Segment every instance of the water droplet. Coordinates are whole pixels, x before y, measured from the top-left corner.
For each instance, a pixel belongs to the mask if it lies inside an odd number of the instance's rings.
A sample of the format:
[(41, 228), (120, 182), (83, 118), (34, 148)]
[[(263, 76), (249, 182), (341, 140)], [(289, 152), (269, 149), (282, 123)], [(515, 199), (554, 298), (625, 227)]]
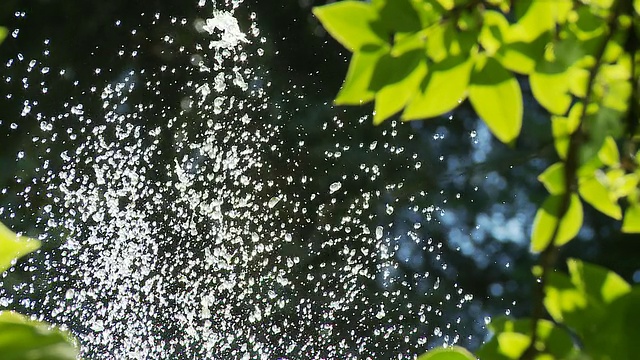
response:
[(376, 237), (377, 241), (378, 240), (382, 239), (383, 235), (383, 227), (381, 226), (377, 226), (375, 231)]
[(71, 288), (65, 292), (65, 299), (67, 300), (71, 300), (73, 299), (75, 295), (75, 290)]
[(330, 190), (329, 193), (332, 194), (339, 190), (342, 186), (341, 182), (335, 182), (331, 184), (329, 190)]
[(268, 205), (269, 208), (273, 208), (280, 202), (281, 198), (278, 196), (274, 197), (273, 197), (269, 200)]

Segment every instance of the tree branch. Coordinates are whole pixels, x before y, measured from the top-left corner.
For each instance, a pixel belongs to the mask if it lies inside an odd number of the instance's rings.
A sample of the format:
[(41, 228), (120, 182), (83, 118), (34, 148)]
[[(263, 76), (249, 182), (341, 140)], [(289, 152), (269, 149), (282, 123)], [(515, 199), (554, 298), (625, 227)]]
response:
[(530, 345), (521, 357), (521, 360), (533, 360), (540, 351), (535, 347), (538, 340), (538, 324), (545, 316), (544, 300), (545, 296), (545, 289), (549, 274), (554, 268), (558, 253), (558, 247), (555, 245), (561, 224), (569, 208), (572, 194), (577, 190), (577, 172), (580, 165), (579, 150), (585, 139), (585, 135), (583, 126), (587, 117), (587, 109), (592, 97), (595, 82), (603, 61), (603, 57), (607, 46), (618, 29), (618, 18), (620, 14), (620, 5), (618, 0), (612, 4), (612, 12), (607, 22), (609, 31), (595, 54), (595, 63), (590, 72), (585, 95), (583, 99), (583, 108), (581, 112), (577, 129), (570, 135), (568, 152), (564, 162), (565, 168), (564, 180), (566, 192), (562, 195), (558, 215), (558, 221), (555, 227), (548, 245), (540, 254), (539, 263), (541, 270), (540, 278), (536, 282), (534, 292), (534, 303), (532, 311), (532, 331)]

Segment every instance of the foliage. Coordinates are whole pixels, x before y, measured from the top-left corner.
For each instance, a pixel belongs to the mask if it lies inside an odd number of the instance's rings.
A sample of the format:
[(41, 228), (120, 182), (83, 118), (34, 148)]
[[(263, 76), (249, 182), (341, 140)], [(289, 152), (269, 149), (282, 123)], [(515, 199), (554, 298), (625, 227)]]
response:
[[(0, 352), (4, 359), (62, 360), (69, 359), (76, 359), (78, 352), (70, 335), (44, 322), (31, 320), (24, 316), (14, 312), (0, 310)], [(0, 269), (3, 272), (10, 267), (20, 258), (40, 248), (40, 241), (15, 234), (4, 225), (0, 223)]]
[(4, 272), (14, 264), (15, 260), (40, 248), (40, 241), (23, 236), (19, 236), (14, 233), (4, 225), (0, 223), (0, 248), (2, 251), (0, 254), (0, 272)]
[[(0, 352), (3, 360), (72, 360), (77, 359), (78, 351), (72, 336), (66, 332), (56, 328), (45, 322), (32, 320), (18, 313), (12, 311), (0, 310)], [(39, 249), (41, 245), (41, 241), (16, 234), (0, 222), (0, 274), (4, 272), (14, 265), (19, 258)], [(4, 40), (9, 31), (5, 28), (0, 26), (0, 43)]]
[[(356, 105), (374, 100), (374, 123), (378, 124), (400, 111), (402, 120), (423, 119), (447, 114), (467, 99), (498, 140), (515, 147), (522, 126), (523, 104), (521, 85), (526, 79), (537, 102), (549, 112), (555, 148), (559, 159), (538, 177), (549, 193), (533, 220), (531, 251), (540, 254), (540, 266), (533, 271), (539, 278), (537, 305), (531, 319), (520, 320), (500, 319), (490, 325), (495, 335), (477, 354), (482, 359), (561, 359), (586, 357), (595, 358), (630, 359), (638, 350), (632, 340), (638, 336), (631, 326), (638, 314), (630, 304), (638, 303), (638, 292), (612, 272), (574, 260), (569, 262), (569, 277), (552, 272), (558, 247), (574, 239), (583, 225), (583, 202), (611, 218), (622, 221), (622, 232), (640, 233), (640, 177), (638, 141), (640, 54), (636, 39), (640, 34), (640, 2), (627, 0), (574, 1), (570, 0), (532, 0), (513, 2), (505, 0), (374, 0), (370, 2), (344, 1), (315, 8), (314, 13), (332, 36), (353, 53), (345, 81), (334, 102), (339, 105)], [(544, 307), (554, 321), (544, 320)], [(579, 337), (581, 346), (575, 347), (572, 336)]]
[(70, 335), (43, 322), (30, 320), (24, 316), (11, 311), (0, 312), (0, 352), (5, 360), (22, 360), (26, 359), (41, 360), (73, 360), (77, 358), (77, 349), (73, 346), (73, 341)]

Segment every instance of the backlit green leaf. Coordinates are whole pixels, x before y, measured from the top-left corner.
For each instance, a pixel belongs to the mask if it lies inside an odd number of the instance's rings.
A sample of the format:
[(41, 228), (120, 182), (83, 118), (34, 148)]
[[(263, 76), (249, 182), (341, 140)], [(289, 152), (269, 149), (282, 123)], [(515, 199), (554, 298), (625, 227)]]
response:
[[(606, 344), (603, 353), (607, 355), (611, 354), (611, 358), (620, 359), (635, 359), (640, 351), (640, 326), (639, 328), (640, 318), (640, 288), (634, 287), (631, 291), (614, 300), (610, 306), (612, 310), (607, 322), (607, 327), (603, 329), (602, 342)], [(606, 345), (609, 345), (608, 349)]]
[(575, 34), (579, 41), (586, 41), (602, 35), (606, 32), (606, 23), (604, 19), (596, 15), (589, 6), (580, 6), (573, 10), (572, 10), (569, 16), (569, 28), (573, 34)]
[(491, 56), (497, 52), (504, 42), (504, 34), (509, 30), (509, 23), (502, 13), (495, 11), (485, 11), (483, 16), (484, 16), (483, 26), (480, 32), (478, 40), (489, 56)]
[(9, 32), (7, 28), (4, 27), (0, 27), (0, 43), (2, 43), (7, 36)]
[[(371, 86), (375, 88), (377, 83), (384, 84), (377, 92), (375, 96), (375, 103), (374, 124), (379, 124), (394, 114), (400, 111), (407, 103), (419, 90), (419, 86), (427, 72), (426, 59), (422, 51), (416, 51), (403, 54), (399, 58), (394, 58), (390, 56), (383, 58), (379, 66), (373, 76)], [(384, 72), (384, 74), (379, 74), (378, 69)]]
[(383, 0), (375, 3), (377, 6), (381, 24), (389, 33), (398, 32), (414, 32), (420, 30), (422, 27), (420, 20), (410, 0)]
[(461, 30), (467, 31), (472, 29), (479, 30), (483, 22), (483, 16), (478, 7), (475, 7), (461, 12), (460, 16), (458, 17), (456, 26)]
[(602, 163), (609, 166), (617, 166), (620, 162), (620, 157), (618, 147), (614, 138), (609, 135), (605, 140), (603, 146), (598, 152), (598, 156)]
[(370, 89), (370, 84), (376, 64), (387, 51), (383, 47), (372, 51), (360, 51), (353, 54), (345, 80), (335, 100), (336, 105), (360, 105), (374, 99), (375, 91)]
[(463, 4), (469, 0), (436, 0), (443, 8), (447, 10), (451, 10), (456, 6), (462, 4)]
[(579, 315), (588, 305), (588, 301), (584, 293), (575, 286), (567, 275), (557, 272), (553, 272), (548, 275), (545, 293), (544, 304), (547, 311), (556, 322), (568, 324), (574, 328), (581, 328), (586, 320)]
[(580, 161), (585, 162), (592, 158), (597, 156), (605, 141), (608, 136), (619, 138), (623, 132), (623, 125), (620, 119), (621, 114), (617, 111), (604, 107), (597, 107), (597, 111), (593, 114), (589, 114), (584, 120), (584, 128), (588, 134), (587, 139), (580, 148)]
[(617, 298), (627, 293), (631, 290), (631, 286), (616, 273), (598, 265), (590, 264), (577, 259), (569, 259), (567, 262), (569, 273), (572, 283), (579, 289), (596, 301), (604, 303), (610, 303)]
[(619, 57), (625, 53), (624, 44), (627, 38), (627, 31), (618, 31), (613, 37), (607, 44), (603, 56), (603, 61), (606, 63), (615, 63), (619, 58)]
[(352, 52), (357, 51), (368, 45), (381, 45), (387, 42), (384, 34), (373, 25), (378, 20), (378, 14), (374, 8), (368, 3), (357, 1), (342, 1), (330, 4), (313, 8), (313, 13), (320, 21), (329, 34), (333, 37), (345, 47)]
[(549, 167), (542, 173), (538, 176), (538, 180), (542, 183), (550, 194), (560, 194), (564, 193), (566, 188), (565, 183), (565, 168), (563, 162), (557, 162)]
[[(601, 169), (604, 165), (596, 155), (590, 159), (582, 164), (578, 169), (577, 174), (578, 178), (589, 178), (595, 176), (596, 172), (601, 171)], [(611, 180), (608, 181), (611, 183)]]
[(502, 12), (507, 14), (510, 10), (510, 0), (487, 0), (487, 3), (491, 4), (491, 5), (499, 7)]
[[(482, 360), (515, 360), (520, 359), (522, 355), (530, 344), (532, 327), (532, 323), (531, 319), (519, 319), (515, 320), (507, 317), (499, 317), (493, 319), (489, 325), (490, 329), (495, 335), (479, 349), (476, 354)], [(567, 358), (576, 351), (571, 337), (567, 331), (550, 321), (541, 319), (537, 325), (537, 332), (538, 338), (537, 347), (540, 351), (554, 356), (555, 359), (563, 359)]]
[(595, 359), (633, 359), (628, 356), (622, 328), (622, 322), (625, 317), (626, 307), (625, 299), (630, 292), (631, 288), (620, 276), (602, 267), (582, 262), (578, 260), (569, 260), (567, 264), (569, 269), (570, 277), (558, 272), (550, 273), (546, 284), (544, 304), (549, 313), (555, 320), (564, 324), (577, 334), (583, 345), (583, 351)]
[(573, 105), (567, 117), (557, 116), (551, 116), (552, 124), (552, 132), (554, 140), (554, 145), (558, 154), (561, 159), (566, 159), (571, 134), (576, 131), (580, 123), (580, 117), (583, 107), (582, 103), (579, 102)]
[(417, 32), (409, 34), (396, 34), (396, 37), (394, 39), (394, 43), (391, 49), (391, 55), (395, 57), (399, 56), (407, 52), (420, 49), (425, 47), (426, 43), (426, 36), (428, 33), (428, 28)]
[[(572, 240), (578, 234), (583, 222), (583, 209), (579, 197), (575, 194), (571, 194), (568, 208), (564, 216), (559, 220), (562, 202), (564, 194), (562, 195), (552, 195), (548, 197), (537, 212), (534, 219), (532, 236), (531, 249), (534, 252), (539, 252), (545, 249), (549, 245), (552, 240), (555, 246), (561, 246)], [(552, 239), (556, 226), (558, 229), (555, 239)]]
[(60, 330), (53, 328), (49, 324), (33, 321), (17, 313), (8, 311), (0, 312), (0, 352), (3, 360), (75, 360), (78, 355), (78, 351), (68, 334)]
[(13, 265), (13, 262), (17, 259), (34, 251), (40, 248), (41, 243), (40, 241), (23, 236), (19, 236), (0, 222), (0, 274)]
[(636, 202), (637, 203), (631, 203), (627, 209), (626, 209), (622, 226), (622, 232), (629, 233), (640, 233), (640, 204)]
[(529, 345), (531, 341), (531, 337), (527, 335), (515, 332), (504, 332), (496, 335), (499, 348), (500, 348), (501, 353), (512, 359), (518, 359), (522, 355)]
[(447, 10), (435, 1), (429, 0), (431, 1), (413, 0), (412, 2), (414, 7), (421, 22), (423, 28), (427, 28), (441, 21), (443, 15)]
[(569, 90), (569, 76), (568, 72), (556, 66), (546, 62), (547, 65), (539, 65), (533, 73), (531, 73), (529, 79), (533, 95), (540, 104), (552, 114), (563, 115), (567, 112), (571, 103), (572, 99), (568, 92)]
[(517, 12), (522, 12), (521, 8), (526, 8), (523, 14), (511, 28), (510, 36), (526, 42), (532, 41), (543, 33), (556, 30), (556, 22), (561, 23), (565, 21), (568, 13), (571, 9), (573, 5), (571, 0), (556, 0), (552, 1), (544, 0), (521, 0), (515, 3)]
[(630, 81), (626, 80), (616, 80), (610, 81), (607, 85), (607, 90), (602, 101), (602, 105), (608, 108), (624, 113), (626, 112), (629, 106), (629, 99), (631, 95), (632, 91), (632, 87)]
[(594, 60), (593, 55), (600, 45), (601, 45), (602, 37), (591, 38), (586, 40), (582, 40), (578, 39), (577, 35), (569, 31), (565, 31), (562, 38), (558, 41), (552, 42), (552, 47), (549, 48), (550, 51), (548, 55), (557, 63), (562, 65), (567, 68), (574, 66), (591, 67)]
[(462, 31), (458, 30), (453, 22), (445, 22), (444, 23), (432, 26), (428, 30), (425, 34), (426, 38), (426, 44), (427, 56), (436, 63), (443, 61), (448, 57), (467, 56), (471, 53), (477, 51), (477, 40), (479, 31), (475, 28), (468, 31)]
[(581, 197), (588, 203), (596, 209), (606, 215), (618, 220), (622, 219), (622, 213), (620, 207), (615, 199), (611, 195), (609, 189), (603, 185), (595, 176), (587, 179), (581, 179), (578, 189)]
[(419, 356), (417, 360), (476, 360), (476, 357), (471, 354), (470, 352), (463, 348), (456, 346), (452, 346), (445, 348), (440, 348), (434, 349), (420, 356)]
[(548, 34), (543, 34), (531, 42), (513, 41), (504, 43), (502, 47), (498, 51), (496, 57), (504, 67), (512, 71), (523, 74), (529, 74), (534, 71), (538, 63), (543, 61), (545, 47), (551, 38)]
[(448, 58), (442, 62), (434, 64), (429, 67), (429, 72), (424, 81), (423, 89), (409, 104), (403, 114), (403, 119), (408, 120), (421, 119), (433, 117), (440, 115), (452, 110), (460, 104), (466, 97), (467, 88), (473, 63), (471, 59), (463, 57)]
[[(634, 193), (637, 189), (638, 185), (640, 181), (640, 174), (636, 173), (623, 174), (625, 175), (620, 176), (614, 180), (610, 180), (611, 183), (610, 188), (610, 195), (617, 199), (628, 196)], [(610, 174), (616, 170), (610, 170), (607, 174), (607, 178), (610, 178)]]
[(511, 145), (519, 135), (522, 124), (523, 106), (521, 89), (513, 74), (502, 67), (498, 61), (492, 58), (479, 58), (472, 73), (469, 88), (469, 99), (479, 117), (483, 119), (493, 134), (501, 141)]
[(587, 70), (576, 66), (569, 69), (569, 89), (572, 94), (577, 97), (582, 98), (586, 97), (588, 82), (590, 72)]

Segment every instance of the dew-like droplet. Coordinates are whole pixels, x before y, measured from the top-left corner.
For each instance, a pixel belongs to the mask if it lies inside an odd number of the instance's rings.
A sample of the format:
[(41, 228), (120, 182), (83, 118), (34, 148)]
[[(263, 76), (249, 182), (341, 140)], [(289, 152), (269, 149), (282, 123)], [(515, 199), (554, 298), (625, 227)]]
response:
[(329, 190), (330, 190), (329, 193), (332, 194), (339, 190), (342, 186), (342, 183), (340, 182), (335, 182), (331, 184)]

